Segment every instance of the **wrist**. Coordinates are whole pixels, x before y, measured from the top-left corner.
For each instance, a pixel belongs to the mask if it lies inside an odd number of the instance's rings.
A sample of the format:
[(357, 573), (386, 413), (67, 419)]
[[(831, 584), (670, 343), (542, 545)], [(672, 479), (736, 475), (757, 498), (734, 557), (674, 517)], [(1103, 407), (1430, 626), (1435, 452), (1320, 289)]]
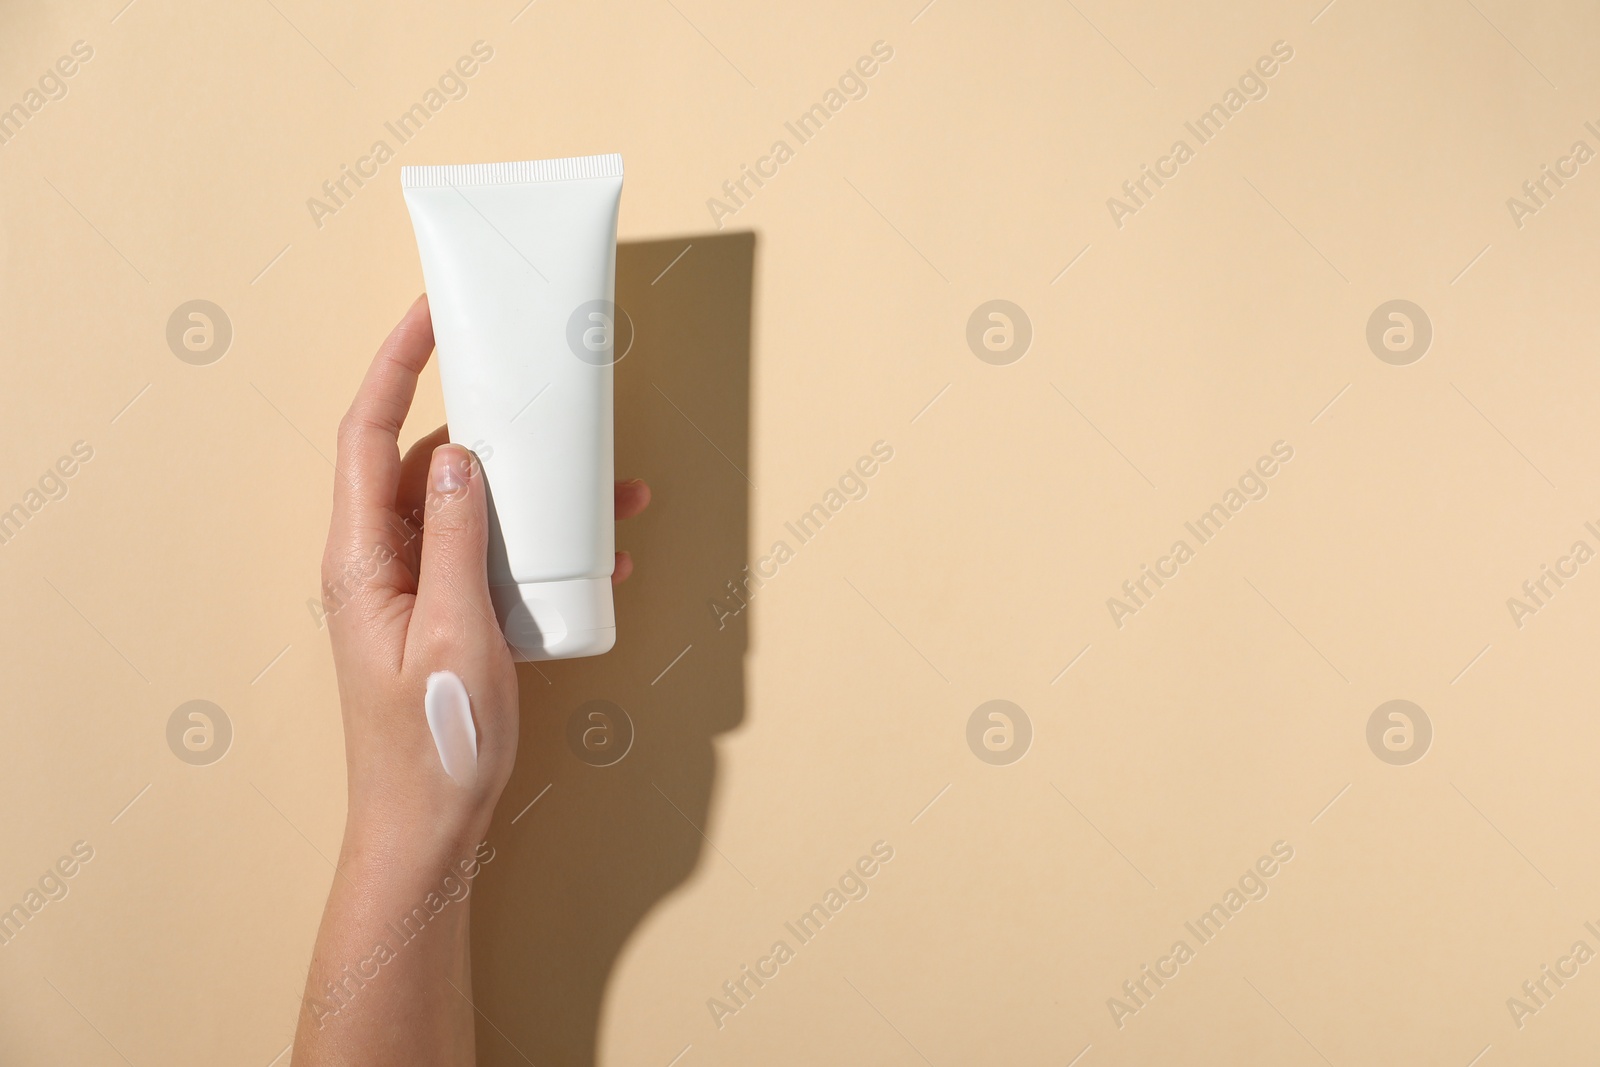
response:
[(378, 814), (352, 810), (348, 818), (340, 855), (340, 869), (369, 881), (381, 881), (412, 887), (437, 881), (446, 874), (475, 878), (480, 865), (492, 858), (493, 850), (486, 842), (490, 818), (434, 819), (395, 819), (390, 813)]
[(395, 918), (423, 909), (436, 916), (447, 909), (455, 916), (464, 918), (472, 891), (483, 868), (495, 859), (495, 850), (486, 841), (435, 843), (423, 847), (413, 839), (397, 841), (388, 836), (347, 832), (334, 889), (351, 891), (380, 912), (392, 913)]

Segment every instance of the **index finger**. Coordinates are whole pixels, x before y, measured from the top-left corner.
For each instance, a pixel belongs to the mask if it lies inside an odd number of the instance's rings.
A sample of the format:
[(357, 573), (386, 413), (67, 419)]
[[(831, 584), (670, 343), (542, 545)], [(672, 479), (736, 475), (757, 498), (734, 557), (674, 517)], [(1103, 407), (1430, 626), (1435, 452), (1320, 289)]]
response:
[(348, 546), (355, 538), (364, 541), (394, 539), (395, 501), (402, 467), (397, 437), (413, 399), (419, 374), (433, 350), (434, 340), (427, 299), (425, 294), (416, 300), (380, 347), (339, 427), (333, 514), (333, 527)]

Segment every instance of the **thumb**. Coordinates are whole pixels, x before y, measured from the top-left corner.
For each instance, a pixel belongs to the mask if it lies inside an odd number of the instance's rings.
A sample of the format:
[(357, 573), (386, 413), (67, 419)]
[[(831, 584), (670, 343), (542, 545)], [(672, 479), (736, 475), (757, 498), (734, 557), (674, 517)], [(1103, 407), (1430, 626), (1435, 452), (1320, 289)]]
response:
[(456, 444), (443, 444), (434, 450), (430, 463), (417, 594), (413, 617), (431, 637), (459, 641), (487, 626), (499, 631), (488, 589), (486, 563), (488, 538), (487, 493), (481, 466), (475, 454)]

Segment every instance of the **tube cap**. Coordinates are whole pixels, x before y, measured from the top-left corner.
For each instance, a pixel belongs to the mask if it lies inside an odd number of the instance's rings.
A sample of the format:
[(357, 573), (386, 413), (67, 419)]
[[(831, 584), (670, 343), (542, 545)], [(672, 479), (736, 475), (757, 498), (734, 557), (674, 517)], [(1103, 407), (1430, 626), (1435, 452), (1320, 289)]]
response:
[(615, 618), (610, 577), (490, 586), (491, 598), (501, 627), (516, 661), (550, 660), (598, 655), (610, 650), (615, 644)]

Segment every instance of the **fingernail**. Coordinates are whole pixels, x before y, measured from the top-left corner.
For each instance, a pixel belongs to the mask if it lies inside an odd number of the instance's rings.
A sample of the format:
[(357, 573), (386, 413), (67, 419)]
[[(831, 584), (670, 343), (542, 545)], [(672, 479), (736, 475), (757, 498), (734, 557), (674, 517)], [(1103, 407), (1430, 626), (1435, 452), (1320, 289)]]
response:
[(441, 494), (452, 494), (460, 490), (464, 484), (457, 464), (464, 465), (464, 453), (461, 449), (449, 446), (442, 446), (434, 452), (432, 464), (432, 478), (434, 489)]

